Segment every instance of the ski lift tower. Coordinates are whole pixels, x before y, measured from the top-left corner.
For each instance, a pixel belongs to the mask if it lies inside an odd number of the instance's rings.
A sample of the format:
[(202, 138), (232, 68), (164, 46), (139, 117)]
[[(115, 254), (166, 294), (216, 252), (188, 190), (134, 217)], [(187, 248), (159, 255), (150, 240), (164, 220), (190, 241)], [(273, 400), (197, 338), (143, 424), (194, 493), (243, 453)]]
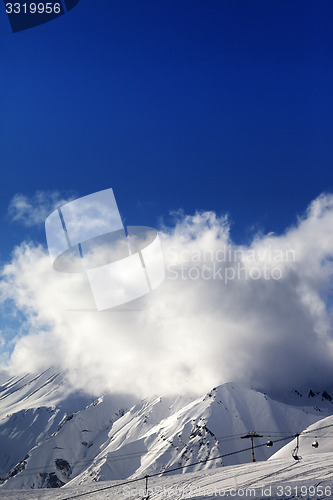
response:
[(263, 435), (260, 435), (253, 431), (254, 432), (250, 432), (246, 435), (241, 437), (241, 439), (251, 439), (251, 444), (252, 458), (252, 462), (256, 462), (254, 450), (254, 438), (263, 437)]

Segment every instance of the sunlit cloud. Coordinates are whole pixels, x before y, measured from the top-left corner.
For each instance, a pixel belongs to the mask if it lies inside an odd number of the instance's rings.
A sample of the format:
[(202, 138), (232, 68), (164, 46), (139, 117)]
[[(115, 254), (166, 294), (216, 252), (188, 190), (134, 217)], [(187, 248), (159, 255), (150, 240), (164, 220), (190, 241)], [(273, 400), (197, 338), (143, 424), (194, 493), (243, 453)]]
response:
[(268, 391), (284, 390), (302, 386), (323, 388), (333, 385), (332, 365), (333, 357), (331, 299), (331, 281), (333, 273), (333, 195), (323, 195), (312, 202), (306, 213), (281, 235), (268, 234), (255, 237), (248, 246), (235, 245), (231, 239), (228, 218), (211, 212), (198, 212), (193, 215), (177, 214), (173, 227), (163, 227), (160, 232), (166, 270), (165, 282), (150, 294), (119, 309), (97, 312), (86, 275), (58, 273), (53, 270), (47, 251), (38, 244), (23, 243), (13, 251), (12, 260), (1, 269), (0, 293), (3, 303), (24, 315), (26, 334), (17, 339), (8, 364), (12, 371), (37, 371), (56, 364), (76, 387), (97, 393), (106, 390), (146, 396), (152, 394), (201, 393), (219, 384), (230, 381), (240, 381)]

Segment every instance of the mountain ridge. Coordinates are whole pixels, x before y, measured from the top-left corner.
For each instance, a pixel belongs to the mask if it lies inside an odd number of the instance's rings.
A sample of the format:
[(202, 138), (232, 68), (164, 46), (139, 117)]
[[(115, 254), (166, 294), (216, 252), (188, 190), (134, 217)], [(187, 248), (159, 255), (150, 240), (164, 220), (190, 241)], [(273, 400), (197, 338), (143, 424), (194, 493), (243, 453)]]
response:
[[(222, 460), (216, 457), (248, 447), (249, 443), (240, 442), (240, 437), (251, 431), (261, 432), (263, 436), (257, 443), (263, 443), (270, 437), (292, 434), (333, 413), (333, 403), (327, 399), (321, 409), (318, 405), (320, 397), (316, 395), (310, 398), (317, 406), (295, 406), (277, 401), (265, 394), (238, 383), (227, 383), (214, 388), (202, 397), (186, 396), (155, 397), (133, 402), (133, 397), (105, 394), (97, 399), (67, 390), (65, 380), (61, 374), (50, 369), (38, 375), (12, 379), (0, 387), (0, 444), (3, 451), (0, 459), (1, 475), (7, 479), (0, 488), (7, 489), (58, 487), (66, 484), (77, 485), (99, 481), (133, 478), (178, 466), (190, 471), (246, 462), (251, 459), (249, 450)], [(274, 452), (270, 448), (262, 447), (255, 451), (258, 460), (265, 460)], [(188, 466), (195, 462), (203, 462), (193, 468)]]

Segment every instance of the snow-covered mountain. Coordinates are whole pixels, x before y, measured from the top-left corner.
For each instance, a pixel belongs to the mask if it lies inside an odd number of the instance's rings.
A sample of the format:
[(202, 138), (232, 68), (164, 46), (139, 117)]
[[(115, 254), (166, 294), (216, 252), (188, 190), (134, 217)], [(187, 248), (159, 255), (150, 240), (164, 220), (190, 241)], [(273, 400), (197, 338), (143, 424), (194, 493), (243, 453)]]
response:
[[(254, 430), (264, 436), (255, 443), (265, 443), (270, 435), (272, 439), (292, 434), (305, 427), (305, 422), (314, 422), (329, 410), (309, 407), (295, 407), (283, 404), (270, 399), (264, 394), (237, 384), (226, 384), (213, 390), (202, 397), (188, 403), (181, 398), (175, 400), (164, 398), (146, 401), (137, 405), (114, 424), (109, 435), (109, 439), (93, 463), (72, 481), (71, 485), (100, 480), (135, 478), (180, 466), (185, 467), (182, 472), (214, 468), (220, 466), (247, 462), (251, 460), (251, 454), (249, 450), (217, 460), (211, 459), (250, 447), (250, 443), (240, 439), (245, 434)], [(266, 460), (274, 450), (265, 446), (256, 450), (257, 460)], [(206, 463), (191, 467), (187, 465), (208, 459)], [(280, 447), (286, 443), (281, 441)]]
[(49, 437), (57, 429), (67, 413), (69, 407), (79, 410), (85, 407), (87, 398), (76, 396), (69, 399), (65, 392), (62, 379), (59, 373), (55, 373), (50, 369), (34, 377), (26, 375), (22, 377), (14, 377), (10, 379), (0, 387), (0, 476), (5, 476), (35, 446)]
[(321, 409), (326, 408), (331, 409), (333, 405), (333, 399), (331, 395), (333, 392), (331, 389), (329, 391), (325, 390), (319, 391), (317, 390), (315, 391), (311, 389), (305, 390), (297, 390), (295, 389), (288, 392), (277, 394), (270, 394), (271, 398), (290, 405), (297, 406), (311, 406), (316, 407)]
[[(41, 444), (49, 441), (53, 435), (57, 433), (64, 424), (71, 419), (72, 415), (82, 411), (93, 402), (94, 398), (72, 390), (64, 380), (61, 374), (50, 369), (34, 376), (26, 375), (19, 377), (13, 377), (5, 382), (0, 387), (0, 477), (8, 479), (6, 484), (10, 484), (11, 478), (16, 476), (25, 465), (31, 451)], [(114, 409), (109, 411), (114, 412), (123, 404), (129, 406), (133, 403), (129, 398), (119, 397), (113, 397)], [(36, 487), (41, 485), (40, 479)]]
[[(270, 399), (267, 395), (238, 384), (229, 383), (216, 388), (200, 398), (182, 397), (157, 397), (134, 403), (131, 397), (125, 396), (105, 395), (95, 400), (69, 390), (61, 374), (49, 370), (34, 377), (28, 376), (10, 379), (0, 387), (0, 459), (1, 475), (5, 480), (1, 489), (58, 487), (68, 483), (74, 486), (104, 480), (134, 478), (162, 471), (171, 467), (184, 466), (183, 472), (214, 468), (219, 466), (247, 462), (251, 460), (250, 450), (217, 460), (212, 459), (250, 446), (249, 440), (240, 440), (241, 436), (255, 430), (264, 437), (256, 439), (256, 444), (265, 443), (270, 435), (272, 440), (298, 432), (333, 412), (333, 403), (321, 394), (306, 398), (307, 405), (295, 406)], [(276, 443), (273, 448), (261, 447), (256, 450), (256, 460), (266, 460), (278, 447)], [(192, 467), (188, 465), (208, 459), (212, 460)], [(286, 442), (280, 441), (279, 446), (283, 446)]]

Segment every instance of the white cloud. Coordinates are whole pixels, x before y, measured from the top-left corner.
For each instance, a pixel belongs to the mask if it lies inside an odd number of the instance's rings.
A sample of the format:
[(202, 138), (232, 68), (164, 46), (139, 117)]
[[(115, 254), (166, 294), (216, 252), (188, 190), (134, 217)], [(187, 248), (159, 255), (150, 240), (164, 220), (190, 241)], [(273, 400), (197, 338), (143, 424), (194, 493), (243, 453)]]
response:
[(44, 224), (46, 217), (57, 208), (75, 198), (74, 193), (63, 193), (59, 191), (45, 191), (39, 190), (31, 198), (23, 194), (19, 193), (14, 196), (10, 202), (8, 210), (8, 213), (11, 220), (22, 224), (25, 226), (29, 227), (41, 224)]
[(34, 371), (56, 364), (67, 373), (74, 384), (85, 390), (131, 392), (141, 395), (191, 392), (200, 393), (218, 384), (233, 380), (244, 381), (267, 390), (283, 390), (289, 387), (309, 386), (323, 388), (333, 384), (332, 366), (333, 358), (331, 300), (330, 289), (333, 270), (333, 195), (324, 195), (315, 200), (305, 215), (281, 236), (271, 234), (258, 236), (247, 248), (234, 245), (230, 239), (228, 219), (207, 211), (190, 216), (179, 215), (173, 228), (162, 228), (161, 237), (167, 271), (165, 283), (143, 299), (127, 305), (126, 311), (94, 312), (88, 284), (83, 275), (53, 272), (48, 255), (40, 246), (24, 243), (15, 249), (11, 261), (2, 269), (0, 289), (2, 299), (25, 315), (28, 334), (17, 339), (10, 363), (12, 370)]

